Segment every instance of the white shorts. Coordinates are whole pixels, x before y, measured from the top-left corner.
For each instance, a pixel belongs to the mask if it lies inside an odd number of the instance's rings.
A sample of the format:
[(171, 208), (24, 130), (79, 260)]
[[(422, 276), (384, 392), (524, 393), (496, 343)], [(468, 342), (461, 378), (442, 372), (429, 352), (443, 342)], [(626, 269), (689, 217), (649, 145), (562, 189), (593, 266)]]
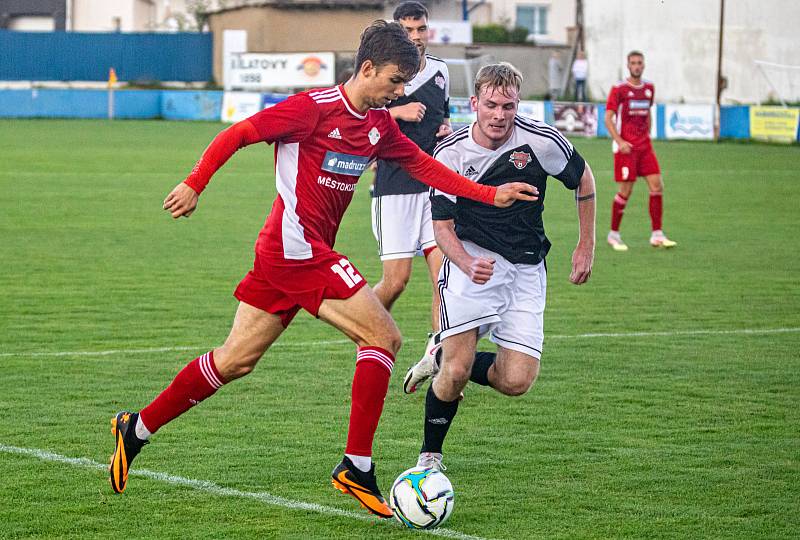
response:
[(543, 339), (543, 317), (546, 293), (546, 271), (544, 262), (535, 265), (525, 264), (513, 264), (498, 254), (478, 246), (466, 240), (463, 244), (467, 252), (475, 256), (495, 259), (493, 275), (486, 284), (480, 285), (473, 282), (458, 267), (445, 257), (439, 276), (438, 284), (441, 297), (440, 317), (441, 339), (458, 334), (477, 327), (479, 339), (489, 333), (489, 339), (500, 346), (541, 359)]
[(422, 255), (424, 250), (436, 245), (432, 226), (430, 198), (428, 192), (421, 193), (381, 196), (372, 198), (372, 222), (373, 232), (378, 243), (380, 259), (385, 260), (410, 258), (416, 255)]

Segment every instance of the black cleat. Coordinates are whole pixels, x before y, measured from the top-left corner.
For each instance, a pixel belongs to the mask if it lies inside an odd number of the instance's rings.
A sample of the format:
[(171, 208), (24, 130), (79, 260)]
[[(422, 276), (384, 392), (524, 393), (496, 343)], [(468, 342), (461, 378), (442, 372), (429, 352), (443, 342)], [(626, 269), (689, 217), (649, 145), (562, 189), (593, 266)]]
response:
[(111, 420), (112, 432), (115, 438), (115, 449), (111, 457), (111, 462), (109, 468), (111, 486), (116, 493), (122, 493), (126, 487), (130, 465), (143, 446), (149, 442), (138, 438), (135, 433), (135, 427), (139, 414), (122, 411)]
[(369, 512), (383, 518), (389, 518), (393, 516), (393, 512), (380, 492), (376, 481), (374, 464), (369, 472), (364, 472), (358, 469), (346, 455), (332, 472), (332, 484), (338, 490), (355, 498)]

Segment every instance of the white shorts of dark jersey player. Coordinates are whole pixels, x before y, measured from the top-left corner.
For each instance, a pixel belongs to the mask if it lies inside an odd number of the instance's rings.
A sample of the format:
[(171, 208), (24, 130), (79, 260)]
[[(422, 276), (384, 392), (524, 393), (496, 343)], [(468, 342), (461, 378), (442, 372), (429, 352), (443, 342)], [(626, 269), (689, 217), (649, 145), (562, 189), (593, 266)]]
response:
[(378, 243), (380, 259), (385, 261), (395, 259), (410, 258), (416, 255), (423, 255), (423, 251), (436, 245), (432, 225), (429, 192), (420, 193), (381, 196), (372, 198), (372, 222), (373, 232)]
[(495, 259), (493, 275), (487, 283), (481, 285), (473, 282), (445, 256), (438, 282), (441, 299), (440, 315), (441, 339), (476, 328), (480, 339), (487, 335), (491, 341), (505, 348), (518, 351), (541, 360), (543, 337), (543, 317), (546, 293), (546, 271), (544, 262), (535, 265), (511, 263), (500, 255), (466, 240), (463, 244), (465, 250), (473, 256)]

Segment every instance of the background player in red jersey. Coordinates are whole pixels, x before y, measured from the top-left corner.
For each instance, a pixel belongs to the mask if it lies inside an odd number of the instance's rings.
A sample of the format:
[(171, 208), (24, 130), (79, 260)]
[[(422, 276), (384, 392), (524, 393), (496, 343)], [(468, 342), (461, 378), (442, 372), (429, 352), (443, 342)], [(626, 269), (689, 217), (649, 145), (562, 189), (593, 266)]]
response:
[(336, 234), (361, 172), (375, 157), (397, 161), (419, 179), (443, 191), (497, 206), (509, 206), (516, 200), (535, 200), (536, 187), (521, 182), (496, 187), (479, 186), (453, 173), (426, 154), (401, 133), (384, 106), (403, 94), (404, 84), (414, 76), (420, 63), (418, 51), (399, 24), (377, 21), (363, 32), (356, 58), (354, 75), (345, 85), (301, 93), (224, 130), (210, 144), (186, 180), (174, 188), (162, 205), (174, 218), (191, 216), (211, 176), (241, 147), (259, 142), (275, 143), (275, 172), (278, 195), (255, 246), (255, 264), (233, 293), (240, 302), (230, 333), (224, 344), (191, 361), (159, 396), (138, 413), (122, 411), (111, 421), (116, 443), (110, 466), (111, 485), (117, 493), (126, 488), (129, 466), (153, 432), (216, 392), (224, 384), (248, 374), (301, 308), (342, 331), (357, 344), (357, 354), (345, 458), (332, 471), (333, 486), (355, 497), (372, 513), (385, 518), (392, 514), (378, 487), (371, 458), (372, 444), (401, 337), (396, 325), (356, 268), (345, 257), (333, 250)]
[(618, 83), (612, 88), (607, 101), (605, 117), (605, 124), (613, 140), (615, 179), (620, 188), (612, 203), (611, 227), (607, 240), (615, 251), (627, 251), (628, 247), (622, 241), (619, 230), (625, 207), (632, 192), (635, 181), (640, 176), (645, 177), (650, 191), (649, 206), (652, 229), (650, 244), (655, 247), (673, 248), (677, 243), (666, 237), (662, 230), (663, 200), (663, 183), (658, 162), (652, 147), (650, 136), (651, 119), (650, 110), (654, 101), (654, 83), (641, 79), (644, 68), (644, 54), (638, 51), (631, 51), (626, 58), (629, 76), (626, 80)]

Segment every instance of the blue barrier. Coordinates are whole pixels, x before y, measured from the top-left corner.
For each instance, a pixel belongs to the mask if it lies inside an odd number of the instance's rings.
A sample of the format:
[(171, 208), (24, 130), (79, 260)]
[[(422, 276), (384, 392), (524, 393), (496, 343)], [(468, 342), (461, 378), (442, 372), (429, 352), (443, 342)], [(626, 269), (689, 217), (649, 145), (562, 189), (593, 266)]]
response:
[(162, 118), (169, 120), (198, 120), (219, 121), (224, 92), (219, 91), (162, 91), (161, 96), (160, 114)]
[[(195, 120), (220, 121), (224, 93), (220, 91), (115, 90), (115, 118), (126, 119), (139, 119), (162, 118), (170, 120)], [(0, 118), (34, 118), (38, 117), (85, 118), (106, 118), (108, 111), (108, 90), (64, 89), (35, 89), (0, 90)], [(750, 115), (749, 106), (732, 106), (722, 106), (720, 110), (720, 134), (721, 138), (750, 139)], [(666, 122), (664, 105), (657, 105), (657, 139), (664, 139)], [(608, 133), (604, 124), (605, 104), (596, 104), (598, 117), (597, 136), (608, 137)], [(263, 104), (280, 102), (286, 95), (266, 93), (261, 95)], [(544, 106), (546, 122), (553, 124), (553, 104), (545, 101)], [(796, 138), (800, 143), (800, 124)]]
[[(108, 114), (108, 92), (104, 90), (81, 90), (35, 89), (21, 90), (0, 90), (0, 117), (102, 118), (106, 118)], [(159, 118), (160, 114), (160, 90), (116, 90), (114, 96), (114, 112), (116, 118), (129, 119)]]
[(610, 137), (607, 129), (605, 125), (605, 120), (606, 104), (597, 104), (597, 113), (598, 117), (597, 128), (597, 137)]
[(108, 79), (109, 68), (114, 67), (120, 81), (208, 81), (212, 79), (212, 37), (210, 33), (92, 33), (70, 32), (21, 32), (0, 30), (0, 80), (67, 81), (104, 81)]
[(720, 106), (720, 137), (724, 138), (745, 139), (750, 139), (750, 115), (748, 106)]

